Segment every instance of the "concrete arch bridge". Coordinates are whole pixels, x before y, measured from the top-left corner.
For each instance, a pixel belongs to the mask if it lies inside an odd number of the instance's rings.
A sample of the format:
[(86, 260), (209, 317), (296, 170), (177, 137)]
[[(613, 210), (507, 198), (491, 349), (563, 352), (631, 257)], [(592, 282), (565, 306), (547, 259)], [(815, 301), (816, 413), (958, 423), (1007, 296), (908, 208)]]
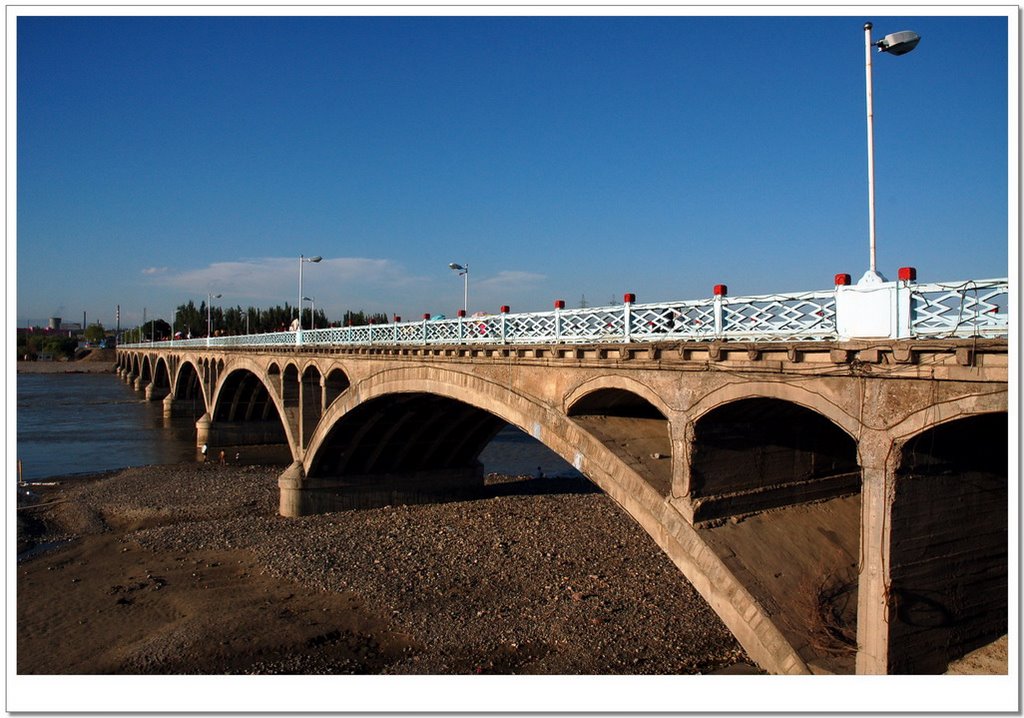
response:
[(1007, 340), (998, 338), (918, 339), (841, 341), (663, 341), (532, 345), (492, 343), (403, 346), (133, 346), (118, 348), (118, 372), (149, 400), (162, 401), (166, 416), (194, 416), (197, 445), (279, 447), (291, 463), (280, 476), (280, 512), (287, 516), (330, 510), (369, 494), (390, 502), (423, 500), (482, 487), (481, 451), (506, 423), (517, 427), (562, 456), (609, 496), (642, 527), (708, 601), (756, 663), (771, 673), (931, 673), (1007, 632), (1008, 456)]

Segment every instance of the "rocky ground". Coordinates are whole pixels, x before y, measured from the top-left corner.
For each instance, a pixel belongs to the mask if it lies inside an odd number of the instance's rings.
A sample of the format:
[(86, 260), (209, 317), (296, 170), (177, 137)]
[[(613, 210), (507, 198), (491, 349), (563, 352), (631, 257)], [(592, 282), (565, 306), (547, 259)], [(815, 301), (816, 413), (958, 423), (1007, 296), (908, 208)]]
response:
[(740, 647), (707, 604), (637, 525), (585, 480), (491, 478), (484, 496), (475, 500), (428, 505), (382, 507), (287, 520), (277, 515), (277, 469), (207, 464), (140, 468), (37, 490), (30, 507), (18, 509), (17, 673), (270, 674), (677, 674), (754, 671)]

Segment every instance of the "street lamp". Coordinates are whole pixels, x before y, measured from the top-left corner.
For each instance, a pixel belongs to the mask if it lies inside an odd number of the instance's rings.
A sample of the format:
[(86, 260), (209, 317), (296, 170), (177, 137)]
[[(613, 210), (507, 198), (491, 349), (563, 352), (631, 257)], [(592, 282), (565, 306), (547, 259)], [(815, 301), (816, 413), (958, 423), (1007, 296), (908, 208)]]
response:
[(902, 31), (888, 35), (876, 42), (872, 42), (871, 37), (872, 24), (868, 21), (864, 26), (865, 39), (867, 137), (869, 202), (869, 252), (870, 258), (869, 269), (857, 283), (862, 284), (877, 284), (887, 280), (876, 271), (876, 238), (875, 215), (874, 169), (873, 116), (872, 93), (872, 46), (877, 47), (878, 52), (885, 52), (897, 56), (903, 55), (913, 50), (920, 41), (920, 37), (912, 31)]
[(300, 254), (299, 263), (299, 275), (298, 296), (299, 298), (297, 312), (298, 310), (298, 323), (296, 337), (296, 343), (301, 345), (301, 335), (302, 329), (301, 316), (302, 300), (303, 294), (302, 287), (303, 263), (318, 263), (322, 261), (322, 256), (316, 256), (307, 258)]
[(208, 293), (208, 300), (207, 304), (208, 316), (208, 324), (207, 341), (209, 344), (209, 339), (212, 335), (212, 321), (211, 306), (213, 298), (220, 298), (223, 296), (219, 293), (215, 295), (211, 293)]
[(448, 265), (451, 270), (456, 271), (459, 275), (464, 277), (464, 303), (463, 310), (468, 313), (468, 278), (469, 270), (468, 263), (464, 266), (453, 262)]
[[(303, 301), (307, 301), (311, 303), (311, 330), (315, 329), (315, 298), (307, 297), (302, 297)], [(301, 324), (301, 317), (300, 322)]]

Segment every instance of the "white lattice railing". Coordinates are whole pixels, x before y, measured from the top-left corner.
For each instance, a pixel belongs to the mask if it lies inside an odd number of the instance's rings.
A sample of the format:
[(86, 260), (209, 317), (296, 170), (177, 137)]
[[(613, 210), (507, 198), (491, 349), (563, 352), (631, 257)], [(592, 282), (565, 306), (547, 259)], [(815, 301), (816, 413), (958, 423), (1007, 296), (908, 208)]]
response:
[[(837, 327), (857, 326), (856, 317), (838, 317), (836, 295), (844, 291), (846, 312), (888, 312), (897, 318), (889, 335), (894, 338), (1007, 337), (1009, 322), (1009, 287), (1007, 278), (949, 283), (918, 284), (909, 280), (875, 285), (862, 295), (871, 299), (860, 303), (861, 289), (849, 286), (814, 292), (738, 297), (716, 296), (712, 299), (638, 304), (628, 300), (623, 305), (533, 313), (509, 313), (387, 324), (169, 341), (121, 346), (127, 347), (193, 347), (330, 346), (595, 343), (649, 342), (672, 340), (699, 341), (705, 340), (792, 341), (836, 340), (863, 336)], [(878, 321), (866, 322), (877, 327)]]
[(1007, 335), (1009, 320), (1009, 300), (1008, 285), (1005, 280), (955, 282), (913, 285), (911, 296), (911, 308), (912, 330), (915, 336), (928, 337), (963, 336), (999, 337)]

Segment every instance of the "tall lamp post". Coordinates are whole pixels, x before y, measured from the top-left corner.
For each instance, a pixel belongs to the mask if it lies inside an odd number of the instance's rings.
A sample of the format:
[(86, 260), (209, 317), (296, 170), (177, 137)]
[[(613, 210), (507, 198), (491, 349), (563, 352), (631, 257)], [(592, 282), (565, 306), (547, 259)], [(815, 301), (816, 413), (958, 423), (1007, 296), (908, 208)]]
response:
[(874, 166), (872, 82), (872, 47), (876, 47), (879, 52), (886, 52), (892, 55), (899, 56), (912, 51), (920, 41), (920, 37), (912, 31), (902, 31), (888, 35), (876, 42), (872, 42), (871, 35), (872, 23), (867, 22), (864, 26), (866, 73), (867, 152), (868, 156), (869, 250), (869, 268), (857, 284), (875, 284), (885, 282), (885, 278), (876, 271), (876, 236), (875, 213)]
[(207, 309), (208, 313), (208, 321), (207, 344), (209, 344), (212, 333), (212, 319), (211, 306), (213, 298), (221, 298), (222, 296), (220, 293), (216, 294), (208, 293)]
[(453, 262), (448, 265), (451, 270), (456, 271), (459, 275), (464, 277), (464, 304), (463, 308), (464, 312), (468, 313), (468, 278), (469, 270), (468, 263), (464, 266)]
[(303, 293), (302, 289), (303, 263), (318, 263), (322, 261), (322, 256), (316, 256), (307, 258), (300, 254), (299, 263), (298, 307), (298, 323), (296, 335), (296, 343), (301, 345), (302, 341), (301, 336), (302, 330), (301, 313)]

